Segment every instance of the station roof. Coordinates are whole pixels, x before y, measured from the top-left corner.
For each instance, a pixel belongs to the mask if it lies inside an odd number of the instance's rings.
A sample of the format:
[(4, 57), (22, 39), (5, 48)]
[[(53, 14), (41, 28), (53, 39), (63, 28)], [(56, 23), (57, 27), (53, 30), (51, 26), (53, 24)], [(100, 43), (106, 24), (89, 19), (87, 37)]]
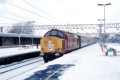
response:
[(42, 36), (38, 36), (30, 34), (22, 34), (10, 33), (0, 33), (0, 37), (19, 37), (32, 38), (42, 38)]

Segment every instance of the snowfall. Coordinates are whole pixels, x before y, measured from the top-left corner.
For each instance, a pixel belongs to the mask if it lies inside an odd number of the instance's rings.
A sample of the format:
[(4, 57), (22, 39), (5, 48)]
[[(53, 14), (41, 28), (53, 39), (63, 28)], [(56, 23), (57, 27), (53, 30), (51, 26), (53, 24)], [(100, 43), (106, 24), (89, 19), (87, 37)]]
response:
[[(49, 62), (43, 65), (41, 65), (34, 69), (21, 75), (14, 78), (11, 80), (22, 80), (26, 79), (35, 80), (37, 79), (36, 78), (32, 79), (29, 78), (37, 73), (36, 72), (44, 71), (46, 69), (51, 65), (57, 65), (59, 67), (61, 65), (67, 65), (65, 64), (69, 65), (68, 67), (64, 68), (65, 69), (61, 71), (57, 77), (57, 80), (120, 80), (120, 52), (118, 49), (117, 52), (117, 56), (113, 56), (112, 52), (109, 52), (108, 56), (106, 56), (104, 52), (102, 52), (101, 48), (98, 43), (84, 48), (82, 48), (80, 49), (64, 55), (65, 56), (63, 56), (59, 58)], [(119, 44), (115, 46), (118, 47), (116, 48), (120, 49), (120, 45)], [(43, 72), (42, 76), (47, 75), (44, 73)], [(41, 78), (39, 79), (36, 80), (44, 80)], [(53, 68), (53, 72), (54, 70), (56, 68)], [(38, 78), (40, 76), (39, 74)], [(56, 80), (55, 78), (54, 80)]]

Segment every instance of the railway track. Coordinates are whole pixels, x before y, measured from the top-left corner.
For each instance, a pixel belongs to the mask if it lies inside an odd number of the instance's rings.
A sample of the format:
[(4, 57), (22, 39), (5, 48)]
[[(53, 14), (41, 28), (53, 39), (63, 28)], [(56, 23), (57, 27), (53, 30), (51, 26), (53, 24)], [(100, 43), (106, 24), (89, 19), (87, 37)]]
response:
[(36, 59), (39, 59), (41, 57), (37, 57), (29, 59), (28, 59), (18, 62), (10, 63), (12, 64), (2, 65), (1, 64), (0, 69), (8, 67), (22, 63), (28, 62)]
[[(34, 57), (31, 61), (30, 59), (28, 60), (23, 61), (12, 64), (11, 64), (4, 66), (0, 67), (0, 74), (2, 77), (1, 76), (0, 80), (3, 79), (8, 80), (20, 75), (27, 72), (32, 70), (40, 66), (41, 65), (45, 64), (44, 63), (43, 59), (39, 57), (35, 58)], [(6, 76), (7, 75), (7, 77), (3, 77)]]
[(57, 73), (58, 73), (67, 66), (67, 64), (63, 66), (58, 69), (54, 72), (44, 79), (45, 80), (52, 80), (52, 77)]
[(4, 66), (0, 67), (0, 74), (4, 74), (3, 73), (11, 71), (18, 68), (26, 66), (39, 61), (44, 60), (42, 59), (38, 59), (41, 57), (36, 57), (38, 58), (34, 58), (30, 60), (30, 59), (25, 61), (14, 63), (15, 64), (11, 64)]
[(48, 65), (46, 69), (37, 71), (32, 75), (26, 79), (24, 80), (39, 80), (37, 79), (42, 80), (59, 80), (59, 76), (61, 76), (64, 71), (68, 68), (75, 65), (71, 64), (54, 64), (52, 65)]

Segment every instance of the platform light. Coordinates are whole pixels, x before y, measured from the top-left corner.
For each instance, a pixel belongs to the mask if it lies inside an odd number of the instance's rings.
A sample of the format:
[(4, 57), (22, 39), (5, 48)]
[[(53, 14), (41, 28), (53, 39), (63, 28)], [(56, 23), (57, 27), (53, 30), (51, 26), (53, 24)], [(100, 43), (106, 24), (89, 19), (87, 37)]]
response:
[(105, 35), (106, 37), (106, 33), (105, 20), (105, 6), (111, 5), (111, 3), (106, 3), (108, 4), (98, 4), (98, 6), (103, 6), (104, 8), (104, 48), (105, 46), (106, 38)]

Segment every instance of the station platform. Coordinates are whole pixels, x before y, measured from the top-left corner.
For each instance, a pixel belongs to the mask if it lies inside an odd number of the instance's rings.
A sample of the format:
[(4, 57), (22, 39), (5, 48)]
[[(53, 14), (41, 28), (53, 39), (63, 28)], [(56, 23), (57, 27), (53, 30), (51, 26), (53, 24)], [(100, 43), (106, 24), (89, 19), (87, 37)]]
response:
[(120, 52), (120, 44), (114, 43), (108, 43), (107, 46), (113, 48), (114, 50), (115, 48), (117, 52)]
[(27, 46), (18, 47), (14, 48), (1, 48), (0, 51), (0, 58), (3, 58), (11, 56), (19, 55), (22, 54), (20, 55), (32, 52), (35, 52), (40, 51), (40, 47), (37, 48), (36, 46), (27, 45)]

